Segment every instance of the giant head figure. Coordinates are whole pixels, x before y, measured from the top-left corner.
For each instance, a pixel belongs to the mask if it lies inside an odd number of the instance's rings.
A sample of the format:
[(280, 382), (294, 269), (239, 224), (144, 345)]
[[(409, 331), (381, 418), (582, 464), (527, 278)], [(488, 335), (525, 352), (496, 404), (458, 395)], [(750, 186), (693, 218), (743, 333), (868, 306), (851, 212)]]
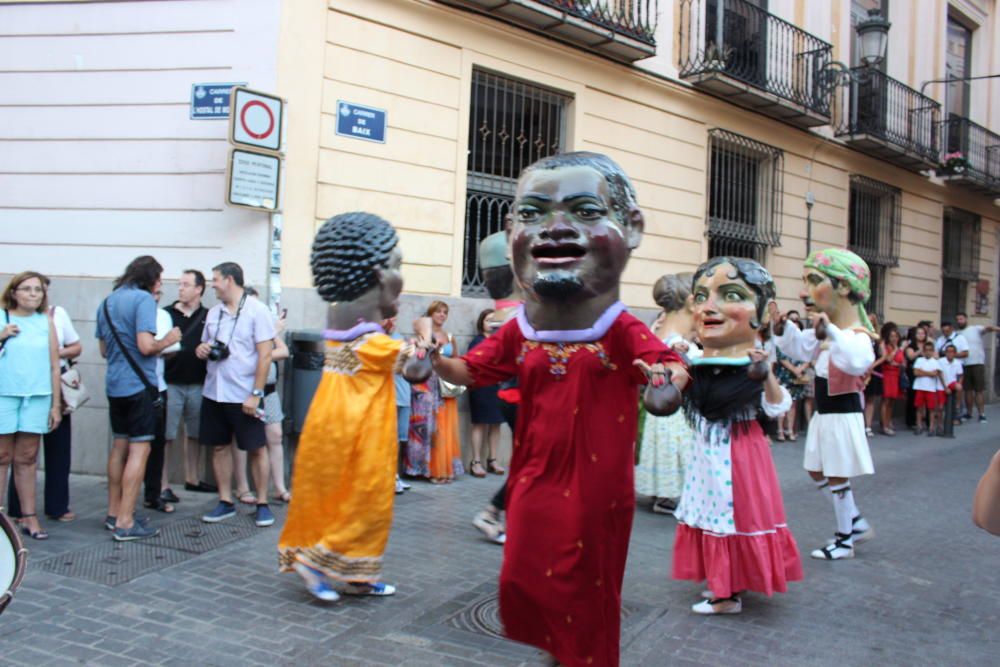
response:
[(729, 257), (715, 257), (701, 265), (695, 273), (693, 280), (693, 297), (695, 326), (707, 357), (745, 357), (748, 351), (754, 348), (760, 328), (768, 323), (768, 310), (775, 297), (775, 285), (769, 272), (755, 260)]
[(522, 288), (529, 303), (562, 303), (581, 304), (591, 301), (617, 300), (620, 278), (632, 250), (639, 245), (643, 228), (643, 217), (637, 205), (635, 191), (627, 176), (615, 162), (605, 155), (587, 152), (574, 152), (547, 157), (527, 167), (520, 177), (511, 214), (508, 218), (510, 253), (516, 280)]
[(506, 232), (500, 231), (484, 238), (479, 244), (479, 269), (490, 297), (496, 300), (510, 298), (513, 291), (513, 271), (507, 255), (508, 242)]
[(824, 313), (840, 328), (862, 328), (873, 331), (864, 307), (870, 296), (870, 271), (866, 262), (856, 254), (846, 249), (825, 249), (812, 252), (805, 260), (803, 274), (803, 290), (799, 293), (808, 311)]

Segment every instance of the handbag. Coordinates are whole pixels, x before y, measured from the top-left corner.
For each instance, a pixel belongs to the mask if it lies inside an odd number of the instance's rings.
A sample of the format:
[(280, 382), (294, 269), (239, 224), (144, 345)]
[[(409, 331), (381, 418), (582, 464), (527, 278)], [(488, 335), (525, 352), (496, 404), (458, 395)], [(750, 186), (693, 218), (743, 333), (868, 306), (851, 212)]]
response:
[(61, 394), (63, 406), (63, 413), (68, 414), (73, 412), (87, 402), (90, 398), (77, 368), (71, 363), (67, 369), (61, 373)]
[(456, 398), (464, 393), (467, 388), (463, 385), (459, 385), (448, 382), (438, 377), (440, 395), (444, 398)]
[(102, 304), (103, 310), (107, 324), (118, 346), (129, 365), (141, 381), (145, 388), (150, 398), (154, 410), (158, 410), (164, 407), (164, 401), (158, 389), (151, 384), (123, 344), (118, 333), (114, 327), (108, 310), (107, 299), (105, 299)]

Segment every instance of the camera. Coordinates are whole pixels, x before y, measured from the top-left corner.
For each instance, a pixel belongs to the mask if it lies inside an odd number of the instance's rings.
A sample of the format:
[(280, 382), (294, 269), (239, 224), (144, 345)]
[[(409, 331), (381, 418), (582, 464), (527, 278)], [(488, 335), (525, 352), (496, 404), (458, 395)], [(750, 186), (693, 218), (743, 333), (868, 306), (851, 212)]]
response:
[(228, 358), (230, 354), (230, 350), (226, 344), (218, 341), (215, 341), (210, 344), (210, 350), (208, 354), (208, 360), (215, 361), (222, 361)]

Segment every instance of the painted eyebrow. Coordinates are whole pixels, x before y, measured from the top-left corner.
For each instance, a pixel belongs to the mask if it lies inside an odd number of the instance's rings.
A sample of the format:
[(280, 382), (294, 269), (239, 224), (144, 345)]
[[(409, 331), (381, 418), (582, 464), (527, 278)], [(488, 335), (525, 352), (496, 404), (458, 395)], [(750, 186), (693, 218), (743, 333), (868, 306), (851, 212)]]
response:
[(579, 193), (572, 194), (563, 198), (563, 201), (568, 202), (584, 198), (602, 200), (599, 194), (591, 192), (581, 192)]
[(528, 192), (521, 196), (521, 200), (530, 199), (546, 202), (550, 202), (553, 200), (550, 196), (539, 193)]

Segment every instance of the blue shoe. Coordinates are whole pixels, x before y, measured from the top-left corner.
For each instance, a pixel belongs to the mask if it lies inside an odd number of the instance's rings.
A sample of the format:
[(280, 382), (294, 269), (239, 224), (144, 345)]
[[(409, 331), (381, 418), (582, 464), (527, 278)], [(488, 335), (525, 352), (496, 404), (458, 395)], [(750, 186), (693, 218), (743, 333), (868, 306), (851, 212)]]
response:
[(235, 516), (236, 512), (233, 504), (220, 501), (212, 511), (202, 517), (203, 522), (210, 523), (215, 523), (220, 522)]
[(392, 585), (381, 582), (357, 582), (355, 583), (347, 583), (342, 592), (348, 595), (389, 596), (396, 594), (396, 588)]
[[(109, 531), (114, 531), (116, 524), (116, 517), (111, 515), (106, 515), (104, 522), (104, 527)], [(144, 526), (148, 526), (151, 518), (147, 515), (134, 515), (134, 521)]]
[(132, 541), (154, 537), (159, 534), (159, 529), (154, 528), (141, 524), (137, 519), (129, 529), (120, 528), (116, 528), (113, 532), (112, 536), (115, 541)]
[(340, 596), (330, 585), (327, 579), (323, 573), (302, 563), (296, 562), (293, 567), (303, 580), (308, 591), (316, 598), (327, 602), (333, 602), (339, 600)]
[(255, 516), (255, 524), (259, 527), (265, 527), (273, 525), (275, 522), (275, 517), (267, 505), (257, 505)]

